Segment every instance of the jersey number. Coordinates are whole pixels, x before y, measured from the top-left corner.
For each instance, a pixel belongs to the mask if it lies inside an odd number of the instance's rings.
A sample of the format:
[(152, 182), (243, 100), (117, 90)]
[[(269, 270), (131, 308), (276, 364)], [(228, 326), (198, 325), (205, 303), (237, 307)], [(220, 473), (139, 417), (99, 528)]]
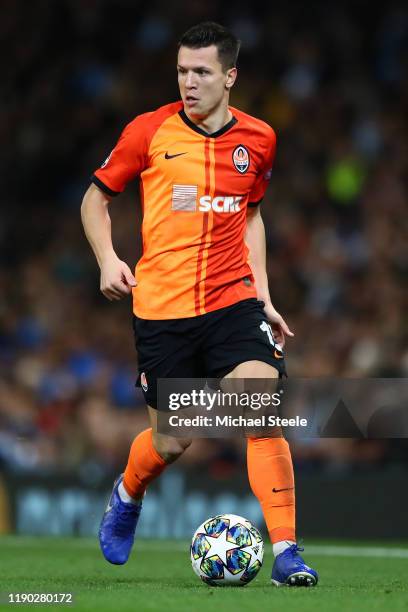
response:
[(265, 321), (263, 321), (260, 325), (260, 329), (265, 332), (267, 333), (269, 341), (272, 346), (275, 346), (275, 344), (272, 331), (270, 324)]

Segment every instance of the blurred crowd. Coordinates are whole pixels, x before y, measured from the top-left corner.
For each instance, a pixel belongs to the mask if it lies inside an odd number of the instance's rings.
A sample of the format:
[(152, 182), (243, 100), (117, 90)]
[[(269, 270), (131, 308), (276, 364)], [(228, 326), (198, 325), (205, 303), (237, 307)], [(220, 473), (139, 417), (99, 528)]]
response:
[[(408, 141), (408, 11), (405, 5), (391, 2), (368, 11), (341, 3), (285, 4), (268, 8), (263, 2), (188, 1), (139, 3), (125, 0), (37, 0), (27, 3), (4, 0), (0, 32), (6, 51), (2, 57), (1, 186), (3, 204), (0, 211), (0, 277), (2, 292), (0, 311), (0, 464), (16, 471), (72, 471), (91, 465), (114, 471), (124, 463), (132, 437), (147, 424), (142, 395), (134, 386), (137, 364), (132, 332), (130, 300), (111, 304), (100, 294), (97, 264), (83, 235), (78, 208), (93, 171), (107, 157), (124, 125), (138, 114), (178, 99), (175, 59), (177, 38), (191, 25), (208, 18), (230, 27), (242, 41), (238, 80), (232, 94), (231, 104), (268, 122), (277, 132), (277, 154), (270, 187), (262, 205), (268, 244), (268, 268), (272, 300), (296, 334), (287, 344), (287, 368), (293, 377), (405, 377), (408, 373), (407, 324), (408, 301), (403, 282), (408, 269), (407, 212)], [(362, 442), (342, 440), (293, 444), (295, 460), (303, 466), (320, 466), (325, 469), (384, 464), (395, 459), (408, 460), (404, 444), (393, 441)], [(120, 257), (133, 266), (140, 255), (140, 213), (136, 183), (111, 204), (114, 244)], [(225, 443), (197, 440), (182, 460), (186, 463), (207, 465), (215, 474), (235, 469), (244, 460), (241, 441)]]

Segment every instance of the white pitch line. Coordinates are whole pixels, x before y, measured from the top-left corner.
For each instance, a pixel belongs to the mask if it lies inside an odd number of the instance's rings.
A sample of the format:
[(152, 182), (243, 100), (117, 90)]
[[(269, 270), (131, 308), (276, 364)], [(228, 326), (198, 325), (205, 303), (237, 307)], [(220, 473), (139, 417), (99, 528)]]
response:
[(319, 545), (311, 545), (305, 547), (305, 552), (312, 554), (327, 556), (362, 557), (376, 557), (381, 558), (385, 557), (390, 558), (408, 558), (408, 549), (386, 547), (354, 546), (341, 546)]
[[(342, 557), (361, 557), (384, 558), (395, 558), (408, 559), (408, 549), (386, 547), (352, 546), (318, 545), (305, 545), (305, 554), (309, 554), (325, 556)], [(135, 544), (135, 549), (144, 551), (165, 549), (169, 546), (168, 541), (163, 547), (158, 540), (149, 544), (141, 540)], [(175, 542), (170, 545), (175, 551), (189, 550), (189, 543)], [(266, 548), (271, 548), (268, 544)]]
[[(305, 544), (305, 554), (317, 555), (333, 557), (360, 557), (383, 558), (393, 558), (408, 559), (408, 548), (381, 547), (367, 546), (327, 545), (321, 545)], [(99, 548), (97, 538), (75, 538), (70, 539), (66, 538), (50, 537), (39, 537), (15, 536), (0, 536), (0, 550), (2, 542), (18, 547), (30, 546), (57, 545), (64, 541), (68, 549), (72, 546), (75, 548)], [(180, 540), (171, 541), (167, 540), (148, 540), (140, 539), (135, 541), (135, 551), (161, 551), (166, 552), (171, 549), (177, 552), (189, 551), (190, 541)], [(270, 552), (271, 545), (267, 542), (266, 549)]]

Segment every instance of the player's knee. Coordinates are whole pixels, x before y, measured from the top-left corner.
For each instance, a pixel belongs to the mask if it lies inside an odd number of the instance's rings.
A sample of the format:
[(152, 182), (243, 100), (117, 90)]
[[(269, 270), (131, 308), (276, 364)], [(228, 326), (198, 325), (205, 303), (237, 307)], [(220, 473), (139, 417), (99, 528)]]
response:
[(174, 437), (157, 434), (153, 434), (153, 443), (156, 450), (166, 463), (171, 463), (178, 459), (190, 445), (192, 441), (191, 439), (181, 438), (174, 438)]

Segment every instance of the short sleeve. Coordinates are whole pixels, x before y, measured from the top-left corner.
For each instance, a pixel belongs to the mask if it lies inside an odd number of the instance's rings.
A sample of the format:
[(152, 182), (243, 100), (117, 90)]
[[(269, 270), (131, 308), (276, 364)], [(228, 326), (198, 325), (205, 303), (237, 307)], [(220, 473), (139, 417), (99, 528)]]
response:
[(255, 180), (255, 182), (249, 195), (248, 204), (249, 207), (254, 207), (260, 204), (265, 194), (270, 178), (276, 150), (276, 136), (274, 130), (268, 126), (268, 131), (265, 140), (265, 145), (262, 152), (262, 158), (260, 164), (260, 168)]
[(147, 149), (148, 149), (145, 125), (147, 120), (143, 115), (137, 117), (125, 127), (115, 147), (107, 158), (100, 167), (94, 173), (91, 180), (94, 183), (109, 195), (113, 196), (117, 195), (123, 191), (128, 183), (140, 174), (145, 168), (147, 164)]

